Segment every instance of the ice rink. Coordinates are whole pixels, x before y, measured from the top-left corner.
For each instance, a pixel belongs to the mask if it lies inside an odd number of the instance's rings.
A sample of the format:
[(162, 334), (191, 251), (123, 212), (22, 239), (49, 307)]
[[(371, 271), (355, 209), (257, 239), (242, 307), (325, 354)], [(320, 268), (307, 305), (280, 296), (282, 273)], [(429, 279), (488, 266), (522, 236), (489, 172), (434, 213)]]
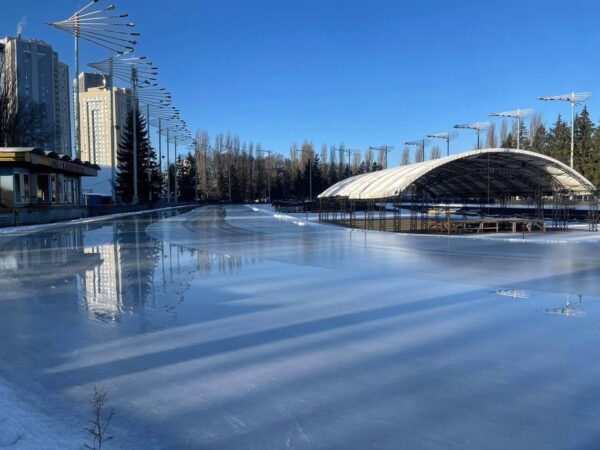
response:
[[(0, 237), (0, 377), (18, 390), (0, 398), (0, 447), (21, 436), (10, 448), (79, 448), (87, 439), (81, 430), (90, 417), (88, 404), (94, 385), (105, 389), (115, 413), (112, 448), (139, 449), (459, 449), (591, 449), (600, 447), (600, 249), (599, 243), (539, 242), (402, 235), (345, 229), (274, 216), (242, 206), (212, 206), (177, 215), (173, 212), (147, 214)], [(44, 446), (38, 435), (48, 428), (74, 432), (67, 440)], [(19, 401), (59, 424), (41, 427), (39, 418), (11, 413), (9, 407), (20, 408)]]

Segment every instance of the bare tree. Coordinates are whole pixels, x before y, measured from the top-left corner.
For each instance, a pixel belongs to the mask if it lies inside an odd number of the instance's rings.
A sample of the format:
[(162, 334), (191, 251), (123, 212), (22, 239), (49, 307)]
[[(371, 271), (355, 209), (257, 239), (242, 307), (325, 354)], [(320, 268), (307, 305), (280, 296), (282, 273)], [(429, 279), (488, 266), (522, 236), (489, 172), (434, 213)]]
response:
[(372, 164), (373, 157), (373, 153), (371, 148), (368, 148), (365, 153), (365, 157), (364, 160), (366, 164), (370, 171), (370, 168)]
[(433, 146), (430, 153), (430, 158), (431, 160), (438, 159), (440, 158), (441, 154), (439, 146), (435, 145), (437, 146)]
[(530, 120), (530, 127), (529, 132), (531, 144), (534, 144), (537, 136), (538, 131), (539, 131), (543, 124), (542, 114), (540, 112), (536, 112), (531, 115)]
[(298, 152), (298, 148), (296, 143), (293, 143), (290, 147), (289, 151), (291, 164), (294, 171), (299, 169)]
[(106, 434), (114, 414), (114, 409), (106, 410), (105, 408), (107, 395), (105, 389), (99, 389), (94, 385), (94, 392), (92, 400), (90, 402), (92, 407), (93, 417), (91, 421), (91, 425), (84, 429), (92, 436), (92, 446), (85, 444), (85, 448), (93, 450), (101, 450), (104, 444), (113, 439), (113, 437)]
[(495, 123), (491, 122), (488, 127), (486, 131), (486, 148), (497, 148), (498, 146), (497, 138), (496, 134)]
[(416, 148), (415, 161), (416, 163), (423, 162), (425, 159), (425, 153), (424, 148), (422, 145), (418, 145)]
[(499, 135), (500, 145), (501, 146), (503, 146), (508, 137), (508, 124), (505, 118), (501, 122)]
[(405, 146), (402, 151), (401, 158), (401, 165), (406, 165), (410, 164), (410, 148), (407, 146)]
[(352, 156), (352, 172), (353, 174), (357, 174), (359, 172), (360, 164), (360, 152), (354, 152)]
[(321, 170), (323, 179), (327, 179), (327, 166), (328, 162), (327, 159), (328, 157), (327, 146), (326, 144), (322, 144), (320, 156), (321, 162)]
[(386, 150), (387, 150), (385, 146), (379, 146), (378, 148), (377, 159), (377, 163), (380, 167), (384, 167), (385, 165)]

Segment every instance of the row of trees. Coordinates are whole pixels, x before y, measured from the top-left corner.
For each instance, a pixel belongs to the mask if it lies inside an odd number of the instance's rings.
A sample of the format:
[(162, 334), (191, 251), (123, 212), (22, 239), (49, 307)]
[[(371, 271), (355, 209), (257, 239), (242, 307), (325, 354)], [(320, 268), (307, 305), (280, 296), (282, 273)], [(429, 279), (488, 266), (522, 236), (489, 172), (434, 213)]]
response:
[(206, 131), (196, 133), (194, 154), (184, 160), (186, 166), (196, 171), (198, 181), (197, 188), (203, 198), (236, 202), (260, 200), (303, 200), (316, 197), (321, 191), (340, 180), (356, 174), (379, 170), (383, 168), (385, 160), (384, 149), (377, 152), (368, 149), (362, 161), (358, 152), (348, 149), (342, 145), (329, 147), (324, 144), (318, 152), (311, 142), (305, 141), (302, 145), (292, 144), (288, 157), (263, 149), (260, 144), (242, 142), (238, 137), (230, 133), (217, 135), (212, 144)]
[[(207, 131), (197, 132), (194, 156), (188, 155), (178, 173), (183, 173), (183, 167), (190, 167), (192, 172), (196, 170), (198, 195), (203, 198), (236, 202), (255, 200), (303, 200), (310, 197), (312, 186), (312, 198), (331, 185), (350, 176), (382, 169), (385, 163), (385, 147), (366, 150), (363, 159), (358, 151), (350, 150), (341, 145), (329, 147), (323, 144), (318, 152), (311, 142), (306, 141), (301, 145), (291, 144), (288, 157), (266, 151), (258, 144), (241, 142), (239, 138), (229, 133), (217, 135), (211, 145)], [(571, 125), (559, 115), (554, 123), (547, 128), (540, 113), (536, 113), (530, 119), (528, 127), (523, 120), (519, 129), (516, 122), (511, 125), (506, 121), (502, 121), (497, 129), (493, 123), (487, 131), (485, 147), (517, 148), (517, 133), (520, 128), (520, 147), (552, 157), (568, 165), (570, 158)], [(596, 185), (600, 185), (600, 123), (594, 124), (586, 107), (575, 118), (575, 169)], [(441, 157), (439, 146), (433, 146), (427, 155), (422, 145), (413, 149), (406, 147), (402, 149), (399, 164), (403, 165)]]

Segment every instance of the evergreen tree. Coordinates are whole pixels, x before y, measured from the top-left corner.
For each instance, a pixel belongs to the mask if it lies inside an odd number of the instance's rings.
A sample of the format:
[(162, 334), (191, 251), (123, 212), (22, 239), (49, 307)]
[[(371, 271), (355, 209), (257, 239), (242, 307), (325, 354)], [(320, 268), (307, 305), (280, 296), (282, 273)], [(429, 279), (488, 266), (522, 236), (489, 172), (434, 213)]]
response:
[(570, 128), (562, 119), (560, 115), (559, 115), (555, 124), (549, 131), (549, 136), (548, 155), (568, 165), (570, 162), (570, 137), (571, 133)]
[[(138, 108), (136, 116), (137, 160), (137, 178), (138, 200), (142, 202), (154, 202), (159, 200), (162, 189), (162, 178), (154, 149), (149, 146), (146, 124)], [(117, 153), (117, 166), (116, 191), (121, 201), (129, 203), (133, 200), (134, 186), (133, 159), (133, 113), (130, 111), (122, 133), (121, 140)]]
[(197, 187), (197, 174), (196, 161), (192, 154), (188, 153), (185, 158), (178, 157), (176, 168), (177, 168), (178, 186), (178, 199), (181, 201), (192, 201), (196, 199)]
[(585, 105), (580, 114), (576, 115), (574, 126), (575, 135), (574, 144), (574, 168), (588, 178), (593, 177), (594, 168), (595, 152), (593, 149), (593, 140), (596, 128), (591, 119)]

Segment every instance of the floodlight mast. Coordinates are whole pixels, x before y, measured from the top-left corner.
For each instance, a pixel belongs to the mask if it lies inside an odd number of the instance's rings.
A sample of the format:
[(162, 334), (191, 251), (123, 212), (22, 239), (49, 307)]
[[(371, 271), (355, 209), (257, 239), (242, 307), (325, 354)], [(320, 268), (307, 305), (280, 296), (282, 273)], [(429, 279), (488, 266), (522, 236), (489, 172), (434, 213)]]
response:
[(482, 130), (486, 130), (489, 126), (491, 122), (476, 122), (468, 124), (463, 124), (455, 125), (454, 128), (459, 129), (468, 129), (475, 130), (477, 134), (477, 149), (480, 149), (480, 134)]
[(447, 152), (447, 156), (449, 156), (450, 150), (450, 141), (455, 138), (455, 133), (445, 132), (441, 133), (436, 133), (428, 135), (426, 136), (430, 138), (435, 138), (442, 139), (446, 141)]
[(138, 195), (138, 170), (137, 147), (137, 119), (139, 103), (138, 93), (138, 89), (151, 89), (156, 86), (155, 77), (158, 73), (158, 68), (144, 56), (126, 55), (122, 54), (118, 57), (110, 57), (104, 60), (89, 64), (89, 66), (94, 68), (105, 74), (108, 74), (110, 79), (118, 78), (131, 84), (131, 93), (129, 97), (133, 120), (132, 122), (133, 132), (132, 140), (133, 142), (133, 192), (132, 203), (137, 204), (139, 200)]
[(575, 168), (574, 167), (574, 130), (575, 110), (575, 106), (581, 104), (591, 96), (591, 92), (571, 92), (573, 93), (559, 95), (555, 96), (546, 96), (538, 97), (538, 100), (545, 101), (563, 101), (571, 103), (572, 120), (571, 127), (571, 142), (570, 165), (571, 169)]
[(271, 163), (272, 165), (271, 156), (274, 152), (270, 150), (265, 150), (261, 149), (256, 151), (259, 154), (268, 154), (267, 159), (269, 163), (268, 166), (268, 184), (267, 184), (268, 198), (269, 204), (271, 201), (271, 172), (272, 170)]
[[(418, 149), (419, 147), (422, 148), (423, 154), (423, 162), (425, 159), (425, 146), (429, 144), (431, 142), (427, 139), (423, 138), (418, 140), (410, 141), (405, 142), (405, 145), (414, 146)], [(417, 162), (416, 159), (416, 153), (415, 156), (415, 162)]]
[(49, 26), (71, 34), (74, 38), (75, 80), (74, 116), (75, 158), (81, 158), (80, 112), (79, 103), (79, 39), (82, 39), (121, 55), (126, 53), (133, 52), (133, 46), (137, 44), (137, 37), (140, 33), (124, 31), (121, 27), (130, 28), (136, 26), (132, 23), (123, 21), (129, 14), (106, 15), (105, 12), (114, 10), (115, 6), (110, 4), (103, 8), (89, 11), (91, 7), (101, 0), (93, 0), (66, 19), (60, 21), (45, 23)]
[[(378, 147), (369, 146), (369, 150), (375, 150), (379, 151), (384, 152), (384, 169), (388, 169), (388, 153), (394, 149), (394, 146), (388, 145), (382, 145)], [(348, 150), (349, 154), (349, 159), (350, 157), (350, 150)]]
[(506, 117), (517, 120), (517, 149), (520, 149), (520, 143), (521, 121), (522, 118), (530, 116), (533, 112), (533, 110), (529, 108), (524, 109), (519, 109), (511, 111), (492, 113), (489, 114), (490, 117)]
[(311, 146), (310, 150), (309, 148), (300, 148), (301, 153), (308, 152), (309, 154), (309, 201), (312, 202), (312, 169), (314, 153)]

